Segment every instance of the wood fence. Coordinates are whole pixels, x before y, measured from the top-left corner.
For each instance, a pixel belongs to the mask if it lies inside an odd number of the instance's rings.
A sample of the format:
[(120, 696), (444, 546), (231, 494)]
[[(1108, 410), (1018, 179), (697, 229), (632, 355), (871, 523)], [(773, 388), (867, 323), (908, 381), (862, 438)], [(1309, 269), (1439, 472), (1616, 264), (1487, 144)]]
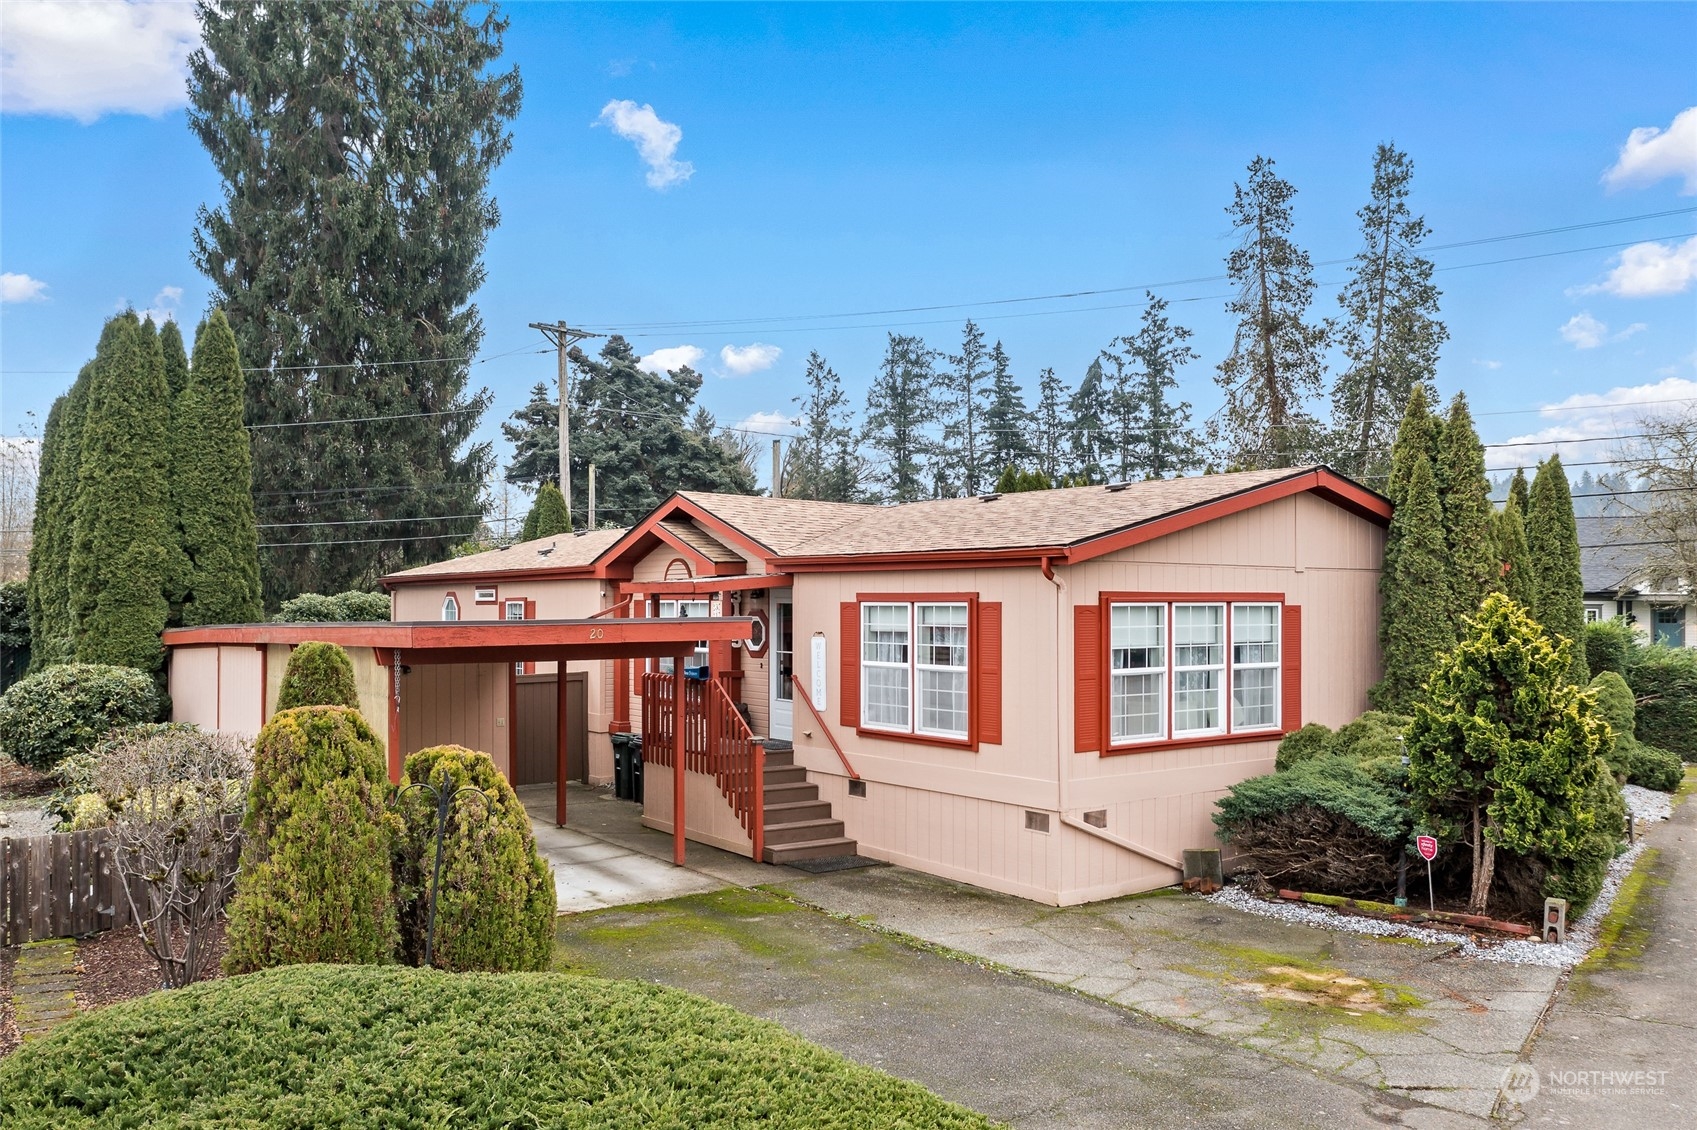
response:
[[(60, 937), (75, 937), (123, 927), (131, 924), (130, 904), (121, 885), (116, 836), (108, 828), (0, 840), (0, 945), (9, 946)], [(227, 864), (233, 869), (239, 857), (239, 843), (233, 847)]]

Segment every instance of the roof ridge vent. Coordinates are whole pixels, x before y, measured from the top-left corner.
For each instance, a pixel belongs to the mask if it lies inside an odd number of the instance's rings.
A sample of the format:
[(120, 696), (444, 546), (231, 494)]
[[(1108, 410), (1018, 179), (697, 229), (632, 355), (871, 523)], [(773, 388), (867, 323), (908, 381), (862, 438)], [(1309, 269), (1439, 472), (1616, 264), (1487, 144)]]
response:
[(991, 492), (979, 496), (980, 501), (988, 503), (998, 500), (1003, 496), (998, 492)]
[(1123, 481), (1115, 483), (1110, 483), (1105, 485), (1104, 489), (1109, 492), (1121, 492), (1133, 485), (1131, 481)]

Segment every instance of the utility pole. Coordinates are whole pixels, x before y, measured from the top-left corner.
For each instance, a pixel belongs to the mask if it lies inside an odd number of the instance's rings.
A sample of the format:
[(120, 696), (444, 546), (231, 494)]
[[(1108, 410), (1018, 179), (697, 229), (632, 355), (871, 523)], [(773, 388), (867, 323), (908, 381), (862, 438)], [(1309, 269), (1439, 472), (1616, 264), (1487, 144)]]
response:
[(559, 412), (559, 485), (566, 504), (569, 531), (573, 528), (571, 515), (572, 499), (570, 476), (569, 401), (569, 350), (576, 342), (604, 335), (571, 328), (562, 320), (554, 324), (530, 323), (529, 327), (540, 331), (557, 349)]
[(596, 529), (596, 464), (592, 462), (588, 464), (588, 489), (587, 493), (588, 529), (592, 531)]
[(770, 496), (774, 498), (781, 496), (780, 484), (781, 474), (781, 440), (774, 438), (772, 442), (772, 478)]

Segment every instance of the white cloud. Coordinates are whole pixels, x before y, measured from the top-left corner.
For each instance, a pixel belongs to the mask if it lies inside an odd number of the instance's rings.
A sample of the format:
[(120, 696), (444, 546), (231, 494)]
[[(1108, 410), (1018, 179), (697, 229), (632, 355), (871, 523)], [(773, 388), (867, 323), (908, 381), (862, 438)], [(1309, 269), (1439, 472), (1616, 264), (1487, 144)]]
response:
[[(793, 435), (796, 423), (794, 418), (781, 412), (773, 411), (760, 411), (751, 414), (736, 422), (732, 427), (759, 433), (765, 438), (776, 438)], [(767, 437), (765, 433), (777, 433)]]
[(158, 326), (168, 321), (175, 321), (178, 313), (177, 309), (184, 292), (182, 287), (168, 285), (161, 288), (147, 308), (137, 311), (138, 317), (145, 319), (151, 317)]
[(782, 350), (777, 346), (757, 342), (746, 346), (725, 345), (720, 352), (720, 359), (730, 375), (740, 377), (771, 368), (780, 357)]
[(53, 0), (46, 2), (0, 4), (0, 108), (9, 113), (67, 116), (87, 124), (107, 113), (160, 114), (186, 104), (186, 59), (199, 43), (199, 28), (193, 3), (140, 1), (104, 2)]
[(1607, 335), (1607, 326), (1593, 317), (1588, 311), (1583, 311), (1568, 320), (1560, 329), (1561, 338), (1581, 350), (1596, 348), (1603, 344)]
[(1533, 466), (1554, 452), (1567, 464), (1619, 459), (1622, 445), (1616, 437), (1633, 433), (1640, 416), (1678, 410), (1697, 402), (1697, 381), (1676, 377), (1669, 377), (1653, 384), (1613, 388), (1604, 394), (1581, 393), (1539, 410), (1549, 426), (1507, 438), (1513, 447), (1496, 446), (1486, 449), (1487, 464), (1493, 471)]
[(179, 304), (184, 292), (183, 288), (178, 286), (164, 286), (154, 298), (152, 304), (156, 306), (168, 304), (174, 305)]
[(1601, 283), (1581, 288), (1578, 293), (1604, 292), (1628, 298), (1666, 296), (1681, 293), (1697, 279), (1697, 235), (1677, 244), (1664, 244), (1651, 241), (1630, 246), (1621, 252), (1614, 267)]
[(1489, 371), (1493, 371), (1500, 370), (1503, 366), (1503, 362), (1499, 360), (1483, 359), (1474, 359), (1472, 363)]
[(642, 357), (638, 363), (638, 367), (657, 375), (662, 375), (682, 368), (695, 366), (705, 355), (703, 350), (693, 345), (683, 345), (658, 349)]
[(688, 180), (694, 173), (692, 162), (675, 160), (675, 154), (682, 137), (682, 128), (659, 118), (651, 105), (638, 105), (632, 100), (612, 100), (604, 106), (595, 125), (608, 125), (617, 135), (634, 143), (641, 159), (648, 167), (646, 182), (652, 189), (663, 190)]
[(1666, 130), (1655, 127), (1640, 127), (1632, 130), (1621, 150), (1617, 162), (1604, 174), (1604, 183), (1612, 190), (1628, 185), (1654, 183), (1668, 177), (1683, 178), (1682, 195), (1697, 194), (1697, 107), (1691, 107), (1679, 113)]
[(7, 272), (0, 275), (0, 302), (11, 303), (45, 300), (44, 292), (48, 284), (25, 274)]

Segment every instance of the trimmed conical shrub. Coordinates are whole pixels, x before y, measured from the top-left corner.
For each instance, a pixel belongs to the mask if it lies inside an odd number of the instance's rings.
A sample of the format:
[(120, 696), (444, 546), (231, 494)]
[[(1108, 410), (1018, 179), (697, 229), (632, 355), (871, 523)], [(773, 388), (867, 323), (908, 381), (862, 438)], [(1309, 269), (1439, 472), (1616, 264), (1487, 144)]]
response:
[(158, 332), (164, 364), (164, 370), (169, 398), (174, 405), (187, 386), (189, 378), (189, 362), (180, 328), (174, 320), (168, 320)]
[(279, 712), (305, 706), (341, 706), (359, 710), (357, 682), (351, 661), (346, 651), (338, 645), (325, 642), (306, 642), (291, 651), (280, 688), (276, 708)]
[(1506, 504), (1495, 516), (1494, 521), (1498, 555), (1502, 572), (1503, 591), (1518, 603), (1530, 608), (1536, 593), (1536, 577), (1527, 540), (1523, 515), (1518, 503), (1512, 495)]
[(568, 510), (563, 495), (557, 486), (550, 482), (544, 482), (539, 489), (535, 500), (525, 520), (521, 537), (523, 542), (570, 532), (571, 527)]
[(70, 555), (75, 533), (75, 503), (81, 456), (81, 438), (93, 365), (85, 365), (70, 389), (53, 403), (44, 429), (29, 560), (27, 595), (31, 641), (31, 670), (36, 671), (74, 659), (74, 638), (70, 608)]
[(552, 954), (557, 894), (551, 869), (537, 853), (528, 814), (488, 754), (449, 744), (421, 750), (407, 756), (399, 808), (406, 827), (396, 849), (396, 885), (400, 903), (401, 954), (404, 960), (423, 965), (435, 844), (436, 804), (429, 792), (405, 787), (415, 781), (437, 787), (446, 772), (451, 790), (470, 788), (480, 794), (460, 793), (455, 799), (443, 843), (442, 879), (438, 894), (434, 965), (442, 969), (500, 971), (547, 969)]
[(1502, 590), (1501, 570), (1482, 443), (1477, 435), (1464, 393), (1454, 396), (1438, 442), (1439, 456), (1433, 468), (1441, 503), (1443, 528), (1448, 552), (1448, 617), (1458, 638), (1463, 631), (1462, 618), (1473, 615), (1488, 592)]
[(385, 806), (387, 777), (381, 743), (356, 710), (323, 705), (276, 713), (255, 739), (254, 774), (245, 818), (243, 859), (229, 916), (226, 973), (242, 973), (279, 965), (306, 963), (383, 963), (392, 959), (397, 937), (390, 865), (396, 820)]
[(1526, 519), (1527, 540), (1537, 582), (1531, 607), (1532, 615), (1544, 628), (1573, 643), (1571, 679), (1583, 687), (1590, 679), (1584, 656), (1583, 640), (1584, 620), (1580, 550), (1569, 484), (1559, 457), (1554, 455), (1540, 465), (1530, 488), (1530, 507)]
[(169, 409), (162, 351), (156, 334), (139, 324), (133, 312), (108, 321), (93, 365), (86, 416), (81, 433), (80, 465), (74, 506), (75, 532), (71, 549), (69, 595), (77, 660), (81, 662), (116, 664), (155, 673), (164, 657), (160, 636), (169, 616), (167, 593), (177, 546), (167, 478)]
[[(215, 311), (196, 333), (194, 364), (175, 402), (172, 435), (172, 495), (186, 574), (181, 607), (181, 623), (189, 625), (257, 622), (262, 616), (257, 530), (251, 488), (251, 454), (243, 417), (244, 383), (233, 334), (221, 310)], [(174, 336), (180, 352), (181, 342), (172, 323), (161, 336), (168, 345)]]

